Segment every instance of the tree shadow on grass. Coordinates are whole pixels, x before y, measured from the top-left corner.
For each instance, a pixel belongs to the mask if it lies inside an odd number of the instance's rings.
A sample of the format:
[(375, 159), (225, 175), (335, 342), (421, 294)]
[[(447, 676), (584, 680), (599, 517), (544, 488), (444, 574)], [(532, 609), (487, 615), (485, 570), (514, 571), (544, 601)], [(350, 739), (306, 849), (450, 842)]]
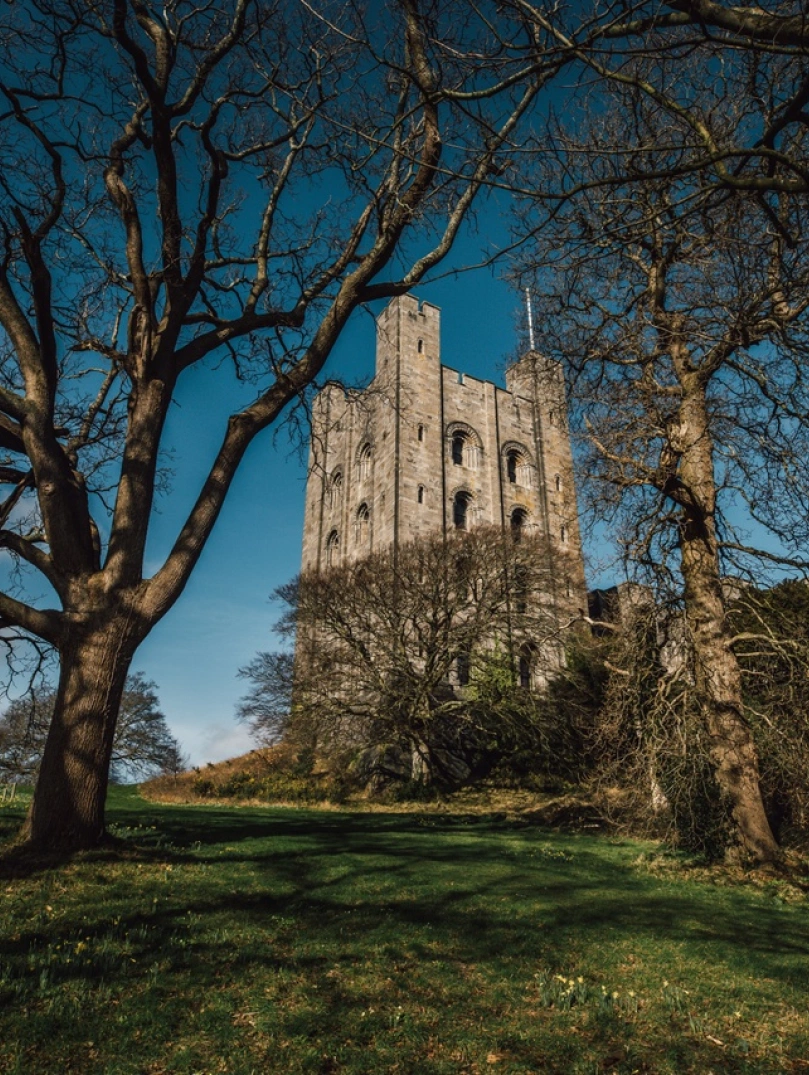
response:
[[(43, 909), (0, 937), (0, 965), (7, 969), (0, 990), (0, 1007), (57, 1004), (62, 995), (87, 996), (88, 1020), (105, 1021), (104, 1001), (83, 992), (102, 980), (108, 996), (138, 1005), (132, 1021), (164, 1020), (168, 1040), (210, 996), (226, 996), (228, 1027), (245, 1005), (269, 1041), (312, 1035), (372, 1050), (393, 1035), (390, 1012), (396, 1003), (415, 1013), (412, 1037), (429, 1037), (432, 1022), (451, 1006), (469, 1027), (494, 1023), (510, 1030), (506, 1048), (513, 1062), (535, 1069), (537, 1040), (532, 1024), (497, 1015), (529, 1005), (536, 972), (592, 975), (612, 989), (618, 966), (631, 951), (646, 965), (650, 989), (660, 989), (659, 977), (709, 967), (719, 981), (761, 983), (761, 995), (785, 984), (798, 1007), (806, 1000), (809, 917), (804, 907), (780, 907), (754, 892), (654, 876), (633, 865), (638, 845), (588, 836), (563, 835), (505, 820), (500, 815), (376, 814), (215, 807), (157, 807), (129, 797), (112, 807), (109, 817), (119, 842), (112, 848), (76, 857), (70, 871), (44, 869), (29, 891)], [(55, 1032), (68, 1041), (72, 1008), (54, 1024), (32, 1024), (30, 1035)], [(730, 1071), (716, 1054), (707, 1066), (718, 1072)], [(672, 1049), (680, 1025), (671, 1023)]]
[[(274, 810), (252, 811), (211, 807), (148, 811), (117, 810), (112, 817), (124, 836), (114, 847), (83, 855), (81, 861), (101, 864), (116, 861), (219, 868), (213, 883), (202, 877), (179, 892), (169, 891), (170, 908), (135, 912), (123, 905), (119, 918), (134, 928), (146, 925), (156, 953), (164, 951), (183, 916), (193, 915), (202, 921), (234, 916), (261, 934), (263, 923), (282, 917), (311, 945), (369, 943), (375, 936), (381, 945), (411, 944), (420, 950), (435, 934), (451, 940), (452, 959), (488, 962), (504, 952), (534, 958), (539, 955), (562, 968), (571, 951), (586, 951), (590, 945), (619, 945), (623, 937), (671, 945), (697, 943), (719, 960), (742, 969), (752, 955), (766, 963), (766, 973), (805, 985), (797, 971), (798, 959), (809, 959), (809, 917), (802, 908), (786, 910), (742, 890), (720, 890), (704, 884), (664, 883), (632, 867), (625, 853), (597, 837), (561, 837), (477, 814), (467, 818), (392, 814), (356, 814)], [(31, 934), (18, 940), (17, 955), (36, 938)], [(238, 958), (261, 961), (265, 956), (249, 952)], [(229, 958), (226, 951), (205, 958)]]
[[(198, 855), (202, 849), (228, 845), (239, 860), (249, 857), (244, 847), (246, 841), (312, 838), (323, 844), (322, 852), (339, 851), (349, 845), (357, 852), (370, 852), (391, 837), (426, 830), (436, 833), (471, 831), (479, 834), (507, 831), (517, 826), (517, 822), (504, 822), (501, 815), (436, 815), (361, 813), (271, 807), (258, 809), (214, 806), (162, 806), (150, 804), (146, 810), (135, 805), (117, 806), (107, 815), (108, 837), (98, 848), (84, 852), (33, 852), (10, 845), (0, 851), (0, 878), (9, 879), (27, 877), (77, 859), (100, 862), (121, 857), (181, 861), (188, 854)], [(19, 812), (13, 823), (0, 830), (0, 838), (12, 839), (24, 818)], [(259, 853), (260, 860), (271, 856), (267, 851)], [(407, 853), (400, 844), (400, 853)]]

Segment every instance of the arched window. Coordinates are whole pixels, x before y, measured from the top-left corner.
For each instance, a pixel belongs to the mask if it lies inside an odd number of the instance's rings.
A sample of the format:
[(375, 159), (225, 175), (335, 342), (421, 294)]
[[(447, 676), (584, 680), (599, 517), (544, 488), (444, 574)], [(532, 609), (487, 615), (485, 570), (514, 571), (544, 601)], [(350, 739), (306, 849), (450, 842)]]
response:
[(419, 485), (417, 492), (417, 502), (422, 505), (424, 502), (425, 489), (423, 485)]
[(562, 544), (565, 544), (567, 541), (567, 527), (563, 524), (560, 529), (560, 539)]
[(424, 437), (424, 426), (420, 424), (418, 427), (418, 441), (423, 443)]
[(464, 450), (466, 442), (466, 438), (464, 434), (460, 432), (456, 432), (452, 438), (452, 444), (451, 451), (453, 464), (460, 466), (464, 464)]
[(557, 474), (555, 477), (555, 488), (556, 492), (560, 492), (562, 488), (562, 481), (561, 476)]
[(457, 466), (464, 466), (471, 469), (479, 468), (483, 447), (480, 438), (472, 428), (464, 423), (453, 423), (446, 429), (446, 435), (449, 441), (450, 458), (452, 463)]
[(424, 350), (424, 343), (423, 339), (419, 338), (418, 341), (417, 348), (418, 354), (422, 354)]
[(328, 567), (336, 566), (339, 561), (339, 533), (334, 529), (328, 536), (326, 544), (326, 562)]
[(527, 525), (528, 517), (526, 510), (518, 507), (513, 510), (510, 517), (510, 527), (512, 539), (517, 544), (521, 541)]
[(533, 469), (530, 454), (526, 448), (520, 444), (511, 442), (503, 446), (502, 451), (504, 480), (508, 483), (530, 488), (533, 484)]
[(372, 451), (371, 444), (366, 442), (361, 448), (358, 455), (358, 476), (360, 481), (370, 478), (371, 472)]
[(329, 485), (329, 496), (331, 504), (337, 504), (341, 501), (342, 493), (343, 477), (341, 468), (336, 468), (332, 473)]
[(368, 542), (370, 529), (370, 511), (367, 503), (363, 502), (358, 508), (356, 518), (357, 540), (358, 544), (365, 544)]
[(453, 523), (455, 528), (459, 530), (468, 530), (470, 521), (470, 507), (472, 499), (471, 494), (465, 491), (461, 491), (455, 494), (453, 502)]

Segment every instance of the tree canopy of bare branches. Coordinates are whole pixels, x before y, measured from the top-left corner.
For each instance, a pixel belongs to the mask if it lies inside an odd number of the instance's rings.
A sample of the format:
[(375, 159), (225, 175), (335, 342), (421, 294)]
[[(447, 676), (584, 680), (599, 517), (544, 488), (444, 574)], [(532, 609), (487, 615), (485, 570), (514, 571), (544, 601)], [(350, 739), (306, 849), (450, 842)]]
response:
[[(465, 2), (422, 11), (416, 0), (377, 6), (273, 0), (222, 5), (174, 0), (158, 7), (139, 0), (34, 0), (5, 7), (0, 22), (0, 407), (0, 546), (20, 570), (19, 585), (0, 593), (0, 624), (5, 636), (38, 639), (58, 650), (61, 671), (52, 724), (24, 837), (31, 844), (89, 845), (103, 836), (103, 806), (118, 704), (129, 664), (138, 644), (179, 597), (208, 539), (246, 449), (316, 377), (352, 313), (362, 303), (404, 292), (444, 259), (472, 205), (542, 86), (563, 63), (561, 52), (514, 15), (497, 24)], [(221, 444), (165, 562), (147, 576), (144, 557), (160, 471), (161, 438), (178, 382), (210, 363), (255, 385), (255, 398), (221, 427)], [(41, 602), (25, 596), (44, 589), (53, 596)]]
[[(753, 858), (770, 859), (778, 854), (761, 802), (755, 751), (744, 716), (740, 670), (731, 646), (722, 577), (730, 572), (754, 571), (759, 579), (762, 564), (800, 572), (806, 570), (809, 437), (806, 367), (809, 319), (806, 200), (787, 185), (775, 183), (767, 190), (717, 180), (716, 161), (705, 162), (686, 125), (641, 85), (643, 65), (637, 64), (632, 79), (598, 101), (598, 118), (581, 138), (576, 130), (558, 131), (556, 164), (576, 174), (575, 192), (547, 216), (526, 264), (534, 264), (548, 329), (543, 347), (567, 363), (590, 483), (588, 493), (621, 528), (627, 557), (658, 582), (669, 582), (684, 605), (696, 687), (719, 789), (729, 802), (737, 841)], [(751, 116), (738, 98), (713, 103), (712, 123), (739, 145)], [(711, 101), (710, 64), (690, 74), (694, 116)], [(770, 536), (763, 546), (747, 539), (753, 528)]]
[[(114, 737), (111, 761), (112, 778), (118, 781), (139, 779), (164, 773), (176, 773), (187, 765), (181, 746), (171, 732), (160, 706), (155, 684), (137, 672), (129, 674), (122, 696), (121, 707)], [(0, 719), (0, 773), (11, 779), (28, 783), (34, 780), (40, 764), (55, 700), (55, 691), (47, 688), (37, 688), (11, 703)]]
[[(804, 43), (803, 23), (789, 9), (771, 16), (701, 0), (658, 6), (618, 2), (587, 13), (528, 4), (398, 1), (385, 5), (285, 0), (150, 4), (144, 0), (28, 0), (3, 7), (0, 34), (0, 546), (17, 572), (0, 595), (0, 626), (5, 644), (21, 639), (56, 648), (61, 670), (54, 715), (24, 839), (31, 844), (88, 845), (104, 837), (103, 806), (115, 722), (126, 673), (137, 646), (179, 597), (202, 552), (247, 448), (317, 376), (352, 313), (360, 304), (405, 292), (443, 262), (482, 188), (508, 184), (523, 124), (544, 88), (567, 63), (583, 64), (596, 78), (624, 76), (620, 42), (642, 40), (644, 50), (668, 47), (653, 34), (691, 34), (693, 46), (745, 51), (750, 42), (785, 70)], [(144, 559), (158, 481), (165, 424), (178, 384), (208, 364), (255, 385), (255, 399), (229, 418), (192, 508), (161, 566), (147, 574)], [(747, 131), (740, 147), (702, 145), (716, 176), (729, 184), (739, 168), (766, 176), (769, 190), (802, 179), (783, 143), (804, 127), (803, 90), (792, 80), (763, 133)]]
[[(498, 527), (478, 527), (448, 539), (443, 534), (375, 553), (356, 563), (302, 576), (295, 586), (284, 589), (290, 609), (280, 628), (296, 634), (295, 664), (285, 736), (344, 766), (359, 756), (398, 756), (401, 775), (424, 782), (450, 783), (481, 775), (509, 753), (532, 747), (537, 766), (569, 763), (571, 728), (537, 704), (533, 691), (558, 669), (569, 624), (560, 623), (551, 595), (552, 562), (543, 539), (526, 537), (517, 544)], [(278, 693), (286, 693), (288, 665), (265, 653), (246, 670), (255, 685), (245, 715), (254, 720), (268, 700), (263, 727), (272, 735), (278, 733)]]

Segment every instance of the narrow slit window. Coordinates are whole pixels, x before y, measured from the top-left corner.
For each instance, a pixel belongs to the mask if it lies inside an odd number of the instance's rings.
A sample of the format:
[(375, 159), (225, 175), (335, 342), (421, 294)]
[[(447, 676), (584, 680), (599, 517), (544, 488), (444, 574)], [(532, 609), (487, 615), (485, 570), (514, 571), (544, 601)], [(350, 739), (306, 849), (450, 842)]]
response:
[(458, 654), (456, 661), (456, 672), (459, 686), (464, 687), (468, 685), (470, 681), (470, 658), (468, 653), (463, 652)]
[(526, 653), (522, 653), (519, 658), (518, 667), (519, 684), (522, 689), (529, 690), (531, 686), (531, 663), (530, 658)]
[(508, 482), (512, 484), (517, 484), (517, 469), (520, 461), (518, 453), (514, 450), (510, 450), (507, 454), (506, 461), (506, 465)]
[(515, 611), (519, 614), (524, 614), (527, 610), (528, 574), (526, 567), (522, 564), (517, 564), (515, 570), (514, 592), (515, 596)]

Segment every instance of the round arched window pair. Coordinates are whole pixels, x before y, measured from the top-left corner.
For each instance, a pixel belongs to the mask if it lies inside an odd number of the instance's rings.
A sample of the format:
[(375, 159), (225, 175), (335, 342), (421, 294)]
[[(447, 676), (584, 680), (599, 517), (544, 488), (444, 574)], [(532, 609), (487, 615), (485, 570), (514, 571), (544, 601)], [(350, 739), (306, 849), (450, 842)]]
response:
[(479, 437), (470, 427), (464, 426), (451, 427), (448, 432), (450, 439), (450, 457), (453, 465), (465, 467), (471, 469), (478, 469), (482, 452), (482, 443)]

